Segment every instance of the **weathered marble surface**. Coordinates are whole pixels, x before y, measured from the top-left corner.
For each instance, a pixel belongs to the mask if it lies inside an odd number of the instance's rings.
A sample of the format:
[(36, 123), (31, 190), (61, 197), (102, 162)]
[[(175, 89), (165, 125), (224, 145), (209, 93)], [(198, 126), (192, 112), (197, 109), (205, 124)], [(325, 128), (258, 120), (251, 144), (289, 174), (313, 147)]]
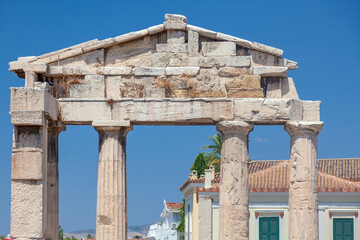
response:
[(319, 238), (318, 217), (318, 181), (317, 160), (317, 136), (321, 130), (324, 123), (319, 121), (314, 122), (294, 121), (290, 121), (285, 124), (285, 129), (291, 137), (290, 164), (290, 168), (289, 205), (289, 239), (293, 240), (298, 239), (306, 239), (315, 240)]
[(240, 121), (224, 121), (217, 124), (217, 129), (222, 135), (221, 166), (220, 172), (221, 176), (220, 182), (219, 205), (219, 235), (221, 240), (233, 240), (231, 239), (245, 240), (249, 240), (249, 188), (248, 177), (249, 173), (248, 166), (249, 157), (248, 152), (248, 133), (253, 130), (253, 125)]
[(98, 172), (97, 205), (96, 238), (100, 240), (117, 239), (127, 239), (127, 199), (126, 176), (126, 136), (128, 132), (132, 130), (130, 122), (118, 121), (94, 121), (92, 125), (99, 132), (99, 157)]

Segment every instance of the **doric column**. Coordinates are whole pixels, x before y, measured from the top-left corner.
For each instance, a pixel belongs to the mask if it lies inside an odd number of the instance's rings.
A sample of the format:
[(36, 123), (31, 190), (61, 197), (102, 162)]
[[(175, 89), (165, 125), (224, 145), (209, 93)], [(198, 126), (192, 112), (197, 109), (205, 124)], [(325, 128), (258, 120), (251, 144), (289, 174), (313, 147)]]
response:
[(253, 130), (253, 126), (245, 122), (239, 121), (225, 121), (217, 124), (217, 130), (221, 132), (222, 136), (221, 167), (219, 210), (219, 240), (249, 240), (249, 191), (248, 178), (249, 174), (248, 167), (248, 163), (249, 159), (248, 154), (248, 133)]
[(198, 208), (199, 214), (199, 235), (198, 239), (201, 240), (212, 240), (212, 200), (211, 196), (207, 195), (203, 195), (199, 194), (198, 199), (198, 204), (199, 204)]
[(323, 122), (318, 121), (314, 122), (296, 121), (290, 121), (285, 124), (285, 129), (291, 137), (290, 164), (290, 172), (289, 176), (290, 180), (289, 187), (289, 240), (296, 240), (305, 239), (312, 240), (317, 240), (319, 235), (318, 216), (318, 183), (317, 160), (317, 135), (322, 130)]
[(47, 220), (45, 224), (45, 233), (44, 235), (46, 239), (58, 240), (59, 238), (58, 227), (59, 229), (59, 172), (58, 165), (59, 161), (58, 152), (58, 140), (60, 132), (65, 131), (65, 125), (60, 122), (50, 122), (47, 131), (48, 134), (47, 139), (47, 174), (46, 178), (47, 186), (47, 195), (46, 193), (47, 201), (47, 209), (46, 207)]
[(107, 240), (112, 239), (123, 240), (127, 240), (127, 198), (126, 175), (126, 135), (132, 128), (129, 121), (117, 121), (94, 121), (92, 124), (99, 134), (99, 152), (98, 175), (97, 200), (97, 216), (96, 239), (99, 240)]

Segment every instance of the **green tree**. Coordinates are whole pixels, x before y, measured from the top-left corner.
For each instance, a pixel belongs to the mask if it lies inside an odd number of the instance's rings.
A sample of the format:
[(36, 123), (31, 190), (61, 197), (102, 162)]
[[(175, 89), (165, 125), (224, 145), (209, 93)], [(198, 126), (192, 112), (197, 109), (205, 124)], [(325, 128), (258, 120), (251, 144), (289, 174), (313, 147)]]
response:
[(135, 234), (134, 239), (142, 239), (142, 236), (138, 235), (136, 235)]
[(203, 153), (204, 155), (204, 157), (208, 167), (212, 165), (215, 167), (215, 171), (218, 172), (220, 171), (221, 150), (222, 146), (222, 141), (221, 136), (218, 132), (214, 135), (209, 137), (208, 138), (214, 143), (210, 145), (206, 145), (200, 148), (203, 149), (207, 149), (212, 151)]
[(3, 234), (1, 237), (0, 235), (0, 239), (2, 240), (6, 240), (6, 238)]
[(205, 159), (203, 153), (199, 153), (195, 159), (195, 160), (193, 164), (190, 169), (191, 169), (191, 171), (195, 170), (197, 171), (197, 175), (198, 179), (201, 175), (205, 174), (205, 169), (207, 169), (207, 164)]
[(63, 228), (59, 225), (59, 240), (64, 240), (63, 232)]
[(78, 240), (76, 237), (72, 236), (71, 240)]
[(68, 237), (67, 237), (63, 240), (72, 240)]
[(87, 235), (87, 239), (94, 239), (95, 237), (93, 235), (89, 234)]
[(176, 229), (179, 232), (185, 232), (185, 200), (183, 197), (182, 202), (183, 200), (183, 205), (180, 209), (179, 211), (180, 219), (180, 223)]

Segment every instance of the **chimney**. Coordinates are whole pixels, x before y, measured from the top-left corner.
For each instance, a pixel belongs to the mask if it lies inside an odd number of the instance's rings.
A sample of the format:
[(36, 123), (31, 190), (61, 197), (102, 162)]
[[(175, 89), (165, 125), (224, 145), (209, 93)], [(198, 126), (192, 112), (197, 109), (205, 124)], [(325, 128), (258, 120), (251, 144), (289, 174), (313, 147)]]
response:
[(205, 186), (203, 187), (208, 188), (212, 187), (212, 183), (211, 182), (213, 178), (212, 177), (212, 173), (211, 166), (210, 168), (205, 170)]
[(189, 174), (189, 179), (192, 180), (196, 180), (197, 178), (197, 172), (198, 171), (194, 170)]
[(212, 164), (209, 168), (211, 171), (211, 180), (214, 180), (215, 178), (215, 169), (213, 165)]

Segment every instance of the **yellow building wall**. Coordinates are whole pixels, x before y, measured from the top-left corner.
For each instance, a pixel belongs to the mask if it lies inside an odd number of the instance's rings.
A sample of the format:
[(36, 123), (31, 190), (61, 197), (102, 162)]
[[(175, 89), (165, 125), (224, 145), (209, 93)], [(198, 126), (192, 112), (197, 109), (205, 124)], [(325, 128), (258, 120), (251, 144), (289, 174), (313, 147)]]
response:
[(195, 191), (193, 194), (193, 204), (192, 221), (193, 225), (192, 234), (192, 240), (199, 240), (198, 237), (198, 208), (197, 195)]

